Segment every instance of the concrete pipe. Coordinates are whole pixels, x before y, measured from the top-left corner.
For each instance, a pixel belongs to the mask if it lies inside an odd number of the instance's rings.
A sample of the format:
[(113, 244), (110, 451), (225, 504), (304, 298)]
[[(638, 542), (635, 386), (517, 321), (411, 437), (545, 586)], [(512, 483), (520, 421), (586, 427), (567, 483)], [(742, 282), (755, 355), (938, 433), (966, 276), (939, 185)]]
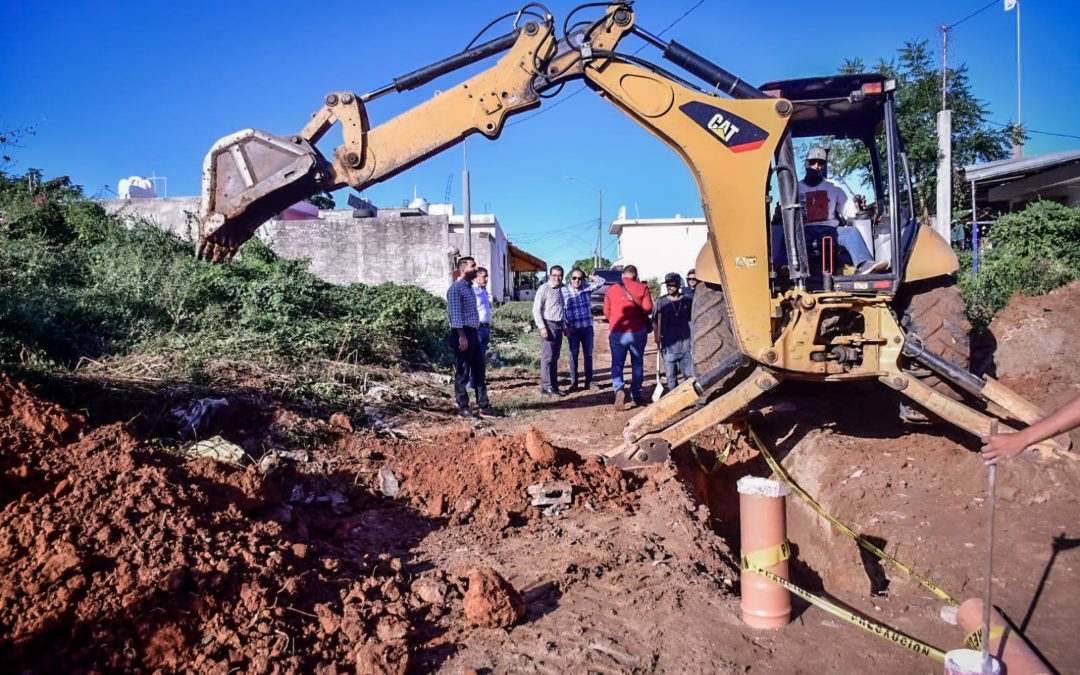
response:
[[(779, 481), (749, 476), (738, 480), (737, 487), (740, 498), (741, 551), (744, 558), (748, 558), (762, 568), (784, 579), (789, 580), (786, 533), (786, 497), (791, 491)], [(756, 628), (777, 628), (787, 625), (791, 619), (791, 604), (790, 593), (787, 589), (757, 573), (744, 569), (741, 575), (741, 606), (743, 623)]]
[[(991, 638), (989, 642), (989, 654), (1004, 663), (1006, 675), (1048, 675), (1053, 672), (1031, 648), (1019, 633), (1014, 631), (993, 606), (990, 613), (990, 622)], [(978, 598), (971, 598), (962, 603), (957, 611), (957, 621), (967, 635), (982, 630), (983, 612), (983, 601)]]

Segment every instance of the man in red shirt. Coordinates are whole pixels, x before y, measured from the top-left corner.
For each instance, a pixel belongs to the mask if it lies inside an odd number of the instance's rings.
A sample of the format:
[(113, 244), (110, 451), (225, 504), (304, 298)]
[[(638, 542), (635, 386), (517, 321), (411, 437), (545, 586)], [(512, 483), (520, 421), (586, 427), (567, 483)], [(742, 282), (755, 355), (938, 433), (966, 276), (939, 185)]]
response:
[(631, 359), (631, 384), (630, 391), (633, 402), (637, 405), (647, 405), (641, 393), (644, 377), (644, 353), (653, 305), (647, 285), (636, 280), (638, 270), (632, 264), (623, 267), (621, 280), (606, 291), (604, 301), (604, 313), (609, 325), (609, 341), (612, 363), (612, 385), (615, 395), (615, 406), (617, 410), (625, 409), (626, 395), (624, 389), (623, 372), (628, 351)]

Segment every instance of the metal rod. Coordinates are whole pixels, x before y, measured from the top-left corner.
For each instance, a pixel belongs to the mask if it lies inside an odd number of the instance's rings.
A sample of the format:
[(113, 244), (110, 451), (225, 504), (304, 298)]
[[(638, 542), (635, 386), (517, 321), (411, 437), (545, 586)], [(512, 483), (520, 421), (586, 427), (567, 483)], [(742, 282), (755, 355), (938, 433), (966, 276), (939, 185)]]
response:
[(694, 383), (694, 389), (699, 396), (703, 395), (714, 386), (722, 379), (740, 367), (747, 365), (749, 361), (746, 356), (740, 353), (736, 353), (727, 358), (719, 364), (697, 378)]
[(517, 40), (520, 30), (516, 30), (477, 46), (416, 70), (394, 79), (392, 83), (359, 97), (363, 103), (394, 91), (401, 92), (413, 89), (441, 76), (476, 62), (490, 56), (510, 49)]
[(981, 391), (985, 385), (985, 381), (967, 371), (948, 362), (936, 353), (926, 350), (922, 339), (916, 334), (905, 334), (905, 341), (902, 353), (920, 363), (950, 382), (976, 396), (982, 396)]
[[(987, 559), (985, 593), (983, 603), (982, 646), (982, 670), (984, 674), (992, 673), (989, 651), (992, 584), (992, 567), (994, 535), (994, 514), (997, 464), (990, 464), (988, 468), (987, 525)], [(998, 433), (998, 423), (995, 419), (990, 422), (990, 435)]]
[(662, 50), (667, 50), (668, 44), (661, 39), (636, 25), (632, 27), (631, 32), (656, 47)]

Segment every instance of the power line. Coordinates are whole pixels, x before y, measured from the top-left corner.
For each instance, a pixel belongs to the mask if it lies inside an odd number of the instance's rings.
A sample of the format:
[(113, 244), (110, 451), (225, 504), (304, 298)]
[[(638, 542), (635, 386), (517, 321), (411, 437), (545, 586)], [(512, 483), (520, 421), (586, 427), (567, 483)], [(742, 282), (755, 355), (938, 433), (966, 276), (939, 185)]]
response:
[(947, 26), (949, 30), (961, 24), (983, 12), (997, 4), (998, 4), (998, 0), (992, 0), (988, 4), (958, 21)]
[[(558, 101), (527, 116), (511, 120), (505, 126), (512, 126), (519, 124), (551, 110), (555, 108), (569, 100), (586, 89), (584, 85), (563, 97)], [(700, 0), (656, 35), (658, 36), (662, 35), (684, 19), (691, 13), (703, 4), (706, 0)], [(633, 52), (635, 55), (648, 45), (643, 45)]]
[[(1043, 135), (1076, 139), (1080, 139), (1080, 135), (1071, 134), (1036, 130), (1022, 127), (1022, 131), (1026, 133)], [(990, 120), (986, 120), (991, 124), (1004, 128), (1012, 126), (1011, 124), (1005, 124)]]

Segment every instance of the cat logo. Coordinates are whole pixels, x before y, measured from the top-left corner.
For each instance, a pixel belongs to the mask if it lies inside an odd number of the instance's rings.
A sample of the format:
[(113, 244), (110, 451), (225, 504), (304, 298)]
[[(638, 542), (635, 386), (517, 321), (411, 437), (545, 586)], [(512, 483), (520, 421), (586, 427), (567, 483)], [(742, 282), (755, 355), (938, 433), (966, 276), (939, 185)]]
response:
[(725, 119), (720, 113), (716, 113), (711, 119), (708, 124), (708, 128), (721, 138), (725, 143), (729, 143), (734, 135), (739, 131), (739, 127), (731, 123), (731, 121)]
[(680, 106), (680, 110), (695, 122), (708, 131), (722, 144), (733, 152), (738, 153), (755, 150), (763, 146), (769, 135), (766, 131), (749, 121), (727, 110), (701, 102), (691, 101)]

